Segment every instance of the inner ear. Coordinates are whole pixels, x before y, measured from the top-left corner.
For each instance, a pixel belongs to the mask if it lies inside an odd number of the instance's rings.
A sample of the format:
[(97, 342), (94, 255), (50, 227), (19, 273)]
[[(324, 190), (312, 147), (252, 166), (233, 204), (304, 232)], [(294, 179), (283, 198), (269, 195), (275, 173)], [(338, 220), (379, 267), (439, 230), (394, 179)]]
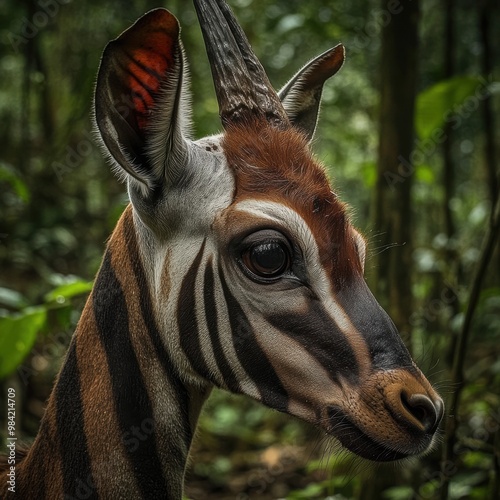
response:
[(323, 86), (326, 80), (336, 74), (342, 66), (345, 58), (344, 47), (340, 44), (313, 59), (297, 72), (292, 78), (279, 92), (279, 96), (292, 125), (303, 133), (310, 142), (313, 138), (317, 123)]
[(113, 160), (133, 179), (149, 190), (161, 181), (169, 167), (176, 172), (185, 154), (185, 142), (183, 138), (183, 120), (179, 117), (187, 110), (182, 110), (183, 74), (183, 54), (178, 21), (171, 13), (163, 9), (157, 9), (147, 13), (115, 40), (108, 44), (103, 54), (97, 80), (95, 100), (95, 119), (102, 140)]

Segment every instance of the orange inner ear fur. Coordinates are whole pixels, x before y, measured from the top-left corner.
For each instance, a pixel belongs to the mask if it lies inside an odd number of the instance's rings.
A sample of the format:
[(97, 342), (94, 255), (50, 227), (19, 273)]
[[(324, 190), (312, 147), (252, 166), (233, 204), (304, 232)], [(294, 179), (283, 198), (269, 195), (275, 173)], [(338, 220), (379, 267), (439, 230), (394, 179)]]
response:
[(179, 50), (179, 26), (175, 16), (162, 9), (158, 9), (151, 12), (142, 18), (132, 27), (121, 35), (118, 40), (114, 42), (120, 50), (116, 52), (116, 57), (124, 79), (124, 84), (130, 89), (137, 126), (143, 133), (148, 125), (161, 84), (165, 80), (167, 73), (173, 70)]

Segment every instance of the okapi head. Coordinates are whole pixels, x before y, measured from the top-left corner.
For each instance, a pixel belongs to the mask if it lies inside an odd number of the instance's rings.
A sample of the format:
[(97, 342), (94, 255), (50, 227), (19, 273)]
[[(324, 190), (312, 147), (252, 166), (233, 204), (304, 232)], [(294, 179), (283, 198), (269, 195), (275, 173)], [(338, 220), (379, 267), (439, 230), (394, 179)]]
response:
[(194, 0), (210, 61), (223, 129), (221, 134), (197, 140), (190, 139), (190, 108), (186, 65), (177, 18), (162, 8), (147, 13), (105, 49), (97, 81), (95, 114), (98, 130), (112, 162), (127, 180), (140, 256), (147, 278), (159, 330), (181, 380), (195, 387), (216, 386), (253, 397), (268, 406), (308, 421), (337, 437), (344, 446), (360, 456), (377, 461), (395, 460), (428, 450), (443, 414), (443, 402), (412, 360), (393, 323), (369, 291), (363, 276), (366, 243), (350, 222), (346, 208), (331, 189), (323, 167), (312, 154), (309, 145), (315, 130), (323, 83), (341, 68), (345, 56), (341, 44), (327, 51), (302, 68), (278, 94), (274, 89), (224, 0)]

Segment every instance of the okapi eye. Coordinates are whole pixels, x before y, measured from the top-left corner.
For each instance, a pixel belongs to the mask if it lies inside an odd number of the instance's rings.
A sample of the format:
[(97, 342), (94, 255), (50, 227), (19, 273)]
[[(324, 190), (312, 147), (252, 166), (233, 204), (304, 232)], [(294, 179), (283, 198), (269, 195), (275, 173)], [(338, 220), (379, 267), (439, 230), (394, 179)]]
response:
[(265, 235), (260, 234), (259, 241), (255, 241), (257, 235), (252, 235), (247, 242), (248, 246), (244, 250), (241, 255), (241, 261), (247, 273), (253, 278), (259, 278), (263, 280), (273, 280), (280, 277), (290, 268), (291, 262), (291, 252), (287, 241), (281, 238), (261, 238)]
[(275, 277), (282, 274), (288, 266), (288, 258), (286, 250), (279, 242), (269, 242), (252, 247), (248, 253), (244, 257), (244, 261), (248, 268), (258, 275), (264, 277)]

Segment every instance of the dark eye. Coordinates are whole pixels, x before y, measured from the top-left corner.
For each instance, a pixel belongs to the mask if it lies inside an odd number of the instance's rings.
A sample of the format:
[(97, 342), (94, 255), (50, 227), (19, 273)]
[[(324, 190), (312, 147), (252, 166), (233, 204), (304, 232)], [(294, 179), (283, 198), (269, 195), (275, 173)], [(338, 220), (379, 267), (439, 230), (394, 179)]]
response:
[(242, 256), (244, 265), (254, 274), (263, 278), (275, 278), (281, 275), (288, 269), (290, 261), (288, 249), (284, 243), (272, 241), (252, 245)]
[(264, 230), (253, 234), (246, 238), (241, 255), (241, 263), (250, 278), (259, 278), (262, 280), (273, 280), (280, 277), (290, 269), (292, 261), (292, 253), (287, 239), (280, 233), (276, 231)]

